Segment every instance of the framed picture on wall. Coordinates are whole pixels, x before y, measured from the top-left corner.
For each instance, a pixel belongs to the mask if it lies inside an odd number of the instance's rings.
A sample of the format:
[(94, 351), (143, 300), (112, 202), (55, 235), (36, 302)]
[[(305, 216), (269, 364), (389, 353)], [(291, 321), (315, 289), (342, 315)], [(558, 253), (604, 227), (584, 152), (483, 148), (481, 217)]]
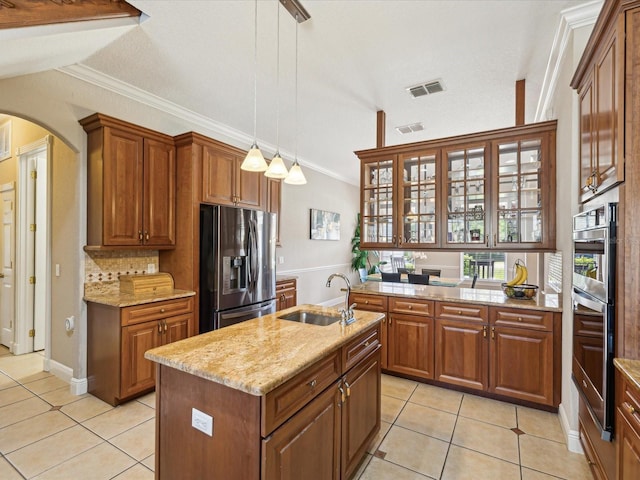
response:
[(315, 240), (340, 240), (340, 214), (332, 212), (316, 209), (310, 209), (310, 239)]
[(3, 123), (0, 123), (0, 161), (5, 160), (11, 157), (11, 122), (12, 121), (8, 120)]

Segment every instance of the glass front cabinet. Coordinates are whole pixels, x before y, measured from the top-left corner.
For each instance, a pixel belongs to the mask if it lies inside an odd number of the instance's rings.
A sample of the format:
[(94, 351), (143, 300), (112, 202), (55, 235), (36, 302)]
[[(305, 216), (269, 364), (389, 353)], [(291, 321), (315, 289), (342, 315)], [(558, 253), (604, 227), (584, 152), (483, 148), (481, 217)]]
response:
[(362, 232), (361, 247), (367, 249), (436, 249), (474, 250), (493, 249), (503, 251), (523, 249), (532, 250), (555, 250), (555, 121), (551, 121), (472, 135), (357, 152), (361, 160), (361, 194)]

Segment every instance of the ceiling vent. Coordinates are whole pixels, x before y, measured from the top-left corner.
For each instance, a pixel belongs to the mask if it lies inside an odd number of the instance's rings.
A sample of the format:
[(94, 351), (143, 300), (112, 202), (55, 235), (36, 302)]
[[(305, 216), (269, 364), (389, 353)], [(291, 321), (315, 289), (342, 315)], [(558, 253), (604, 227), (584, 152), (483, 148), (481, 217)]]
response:
[(425, 126), (421, 123), (415, 123), (408, 125), (395, 127), (396, 130), (401, 134), (406, 134), (414, 132), (423, 131)]
[(413, 98), (416, 98), (440, 92), (444, 91), (444, 87), (440, 80), (436, 80), (406, 88), (407, 90)]

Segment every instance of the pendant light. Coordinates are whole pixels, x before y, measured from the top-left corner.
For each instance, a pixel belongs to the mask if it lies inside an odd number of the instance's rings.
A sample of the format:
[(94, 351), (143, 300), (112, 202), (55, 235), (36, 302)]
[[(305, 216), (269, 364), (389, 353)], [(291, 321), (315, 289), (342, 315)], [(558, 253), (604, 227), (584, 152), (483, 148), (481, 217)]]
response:
[(295, 16), (296, 23), (295, 54), (296, 52), (295, 63), (295, 139), (294, 162), (287, 176), (284, 181), (285, 183), (293, 185), (303, 185), (307, 183), (306, 179), (298, 162), (297, 156), (298, 136), (298, 23), (298, 12)]
[(264, 175), (271, 178), (282, 179), (287, 177), (288, 171), (280, 154), (279, 149), (279, 101), (280, 91), (279, 86), (280, 46), (280, 9), (279, 2), (276, 2), (277, 14), (277, 65), (276, 98), (277, 102), (276, 113), (276, 152), (269, 165), (269, 166)]
[(267, 170), (268, 166), (257, 144), (257, 45), (258, 41), (257, 26), (257, 11), (258, 1), (255, 0), (254, 25), (254, 141), (246, 157), (241, 165), (241, 169), (243, 170), (255, 172), (263, 172)]

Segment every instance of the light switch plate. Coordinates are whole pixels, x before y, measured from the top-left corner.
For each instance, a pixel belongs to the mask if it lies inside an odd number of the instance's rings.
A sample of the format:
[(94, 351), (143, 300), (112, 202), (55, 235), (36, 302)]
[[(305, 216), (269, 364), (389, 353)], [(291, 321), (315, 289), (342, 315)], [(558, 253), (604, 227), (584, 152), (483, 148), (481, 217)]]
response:
[(213, 417), (202, 412), (195, 408), (192, 408), (192, 427), (204, 433), (209, 436), (212, 436), (213, 432)]

